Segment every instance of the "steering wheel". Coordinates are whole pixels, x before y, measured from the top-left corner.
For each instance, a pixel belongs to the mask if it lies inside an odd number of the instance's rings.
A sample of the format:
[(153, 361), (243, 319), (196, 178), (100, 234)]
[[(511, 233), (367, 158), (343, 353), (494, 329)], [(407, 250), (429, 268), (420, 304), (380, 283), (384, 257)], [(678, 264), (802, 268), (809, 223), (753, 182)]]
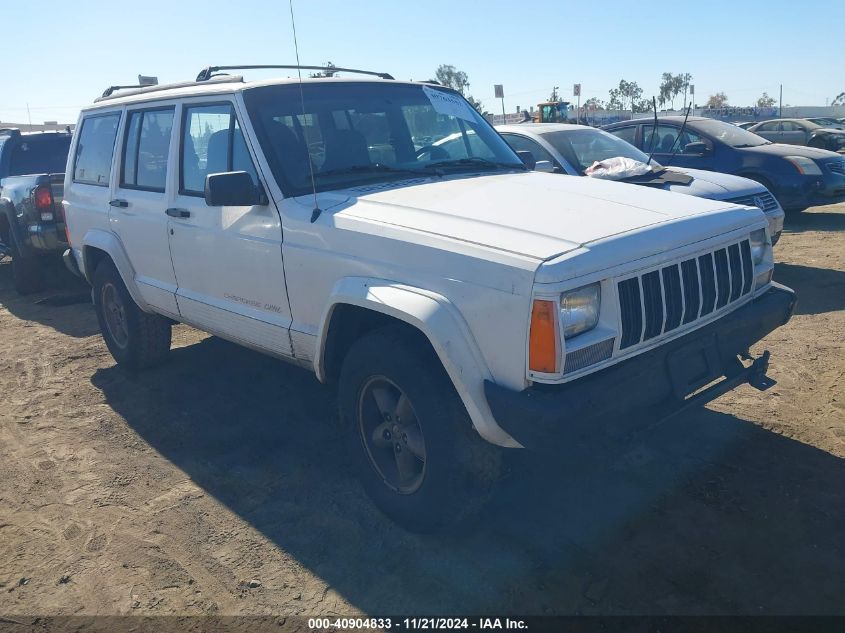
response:
[(426, 154), (429, 154), (431, 160), (450, 159), (450, 154), (444, 148), (431, 144), (419, 148), (415, 154), (417, 159)]

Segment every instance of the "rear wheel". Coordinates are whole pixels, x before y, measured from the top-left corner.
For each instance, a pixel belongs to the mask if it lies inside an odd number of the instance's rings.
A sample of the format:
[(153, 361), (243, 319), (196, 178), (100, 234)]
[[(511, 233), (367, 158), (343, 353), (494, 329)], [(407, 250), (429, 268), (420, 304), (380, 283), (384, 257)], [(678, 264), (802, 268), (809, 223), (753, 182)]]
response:
[(161, 316), (142, 311), (133, 300), (112, 261), (107, 259), (98, 265), (94, 273), (93, 286), (94, 305), (103, 337), (109, 350), (117, 363), (133, 370), (143, 369), (157, 364), (163, 361), (169, 352), (171, 341), (171, 321)]
[(460, 522), (479, 510), (489, 495), (490, 488), (499, 475), (502, 450), (482, 440), (472, 427), (469, 417), (449, 378), (428, 345), (401, 327), (390, 326), (367, 334), (353, 345), (344, 361), (340, 376), (339, 395), (340, 414), (349, 433), (352, 456), (363, 486), (380, 510), (409, 531), (432, 532)]

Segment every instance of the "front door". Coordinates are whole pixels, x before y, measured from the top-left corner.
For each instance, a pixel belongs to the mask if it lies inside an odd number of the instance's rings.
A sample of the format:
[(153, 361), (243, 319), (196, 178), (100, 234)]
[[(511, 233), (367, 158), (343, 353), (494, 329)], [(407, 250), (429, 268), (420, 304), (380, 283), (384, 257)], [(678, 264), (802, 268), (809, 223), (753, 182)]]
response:
[[(665, 166), (687, 167), (707, 170), (712, 168), (712, 144), (699, 134), (688, 127), (681, 129), (681, 125), (660, 124), (655, 126), (643, 125), (643, 151), (649, 153), (651, 147), (654, 147), (653, 159)], [(710, 151), (703, 154), (692, 151), (686, 149), (689, 144), (702, 142), (711, 147)]]
[(110, 219), (112, 227), (122, 241), (136, 274), (135, 280), (141, 295), (146, 302), (164, 312), (179, 315), (175, 300), (176, 280), (171, 262), (167, 231), (167, 189), (172, 137), (174, 131), (175, 105), (141, 109), (127, 110), (122, 130), (119, 173), (110, 205)]
[(178, 156), (178, 176), (173, 184), (169, 214), (170, 242), (173, 266), (178, 284), (177, 301), (183, 319), (207, 330), (278, 355), (291, 356), (289, 332), (291, 317), (286, 291), (281, 247), (282, 235), (280, 217), (272, 203), (265, 205), (209, 207), (203, 193), (207, 174), (231, 171), (247, 171), (258, 185), (259, 179), (231, 102), (185, 102), (181, 107)]

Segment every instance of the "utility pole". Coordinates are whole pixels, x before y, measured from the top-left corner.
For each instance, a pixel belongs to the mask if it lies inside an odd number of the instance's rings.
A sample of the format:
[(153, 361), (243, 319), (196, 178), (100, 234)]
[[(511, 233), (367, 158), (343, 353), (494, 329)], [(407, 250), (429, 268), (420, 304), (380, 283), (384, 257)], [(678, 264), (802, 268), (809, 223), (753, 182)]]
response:
[(783, 87), (781, 83), (780, 85), (779, 107), (779, 113), (778, 118), (782, 118), (783, 96)]
[(26, 104), (28, 120), (29, 127), (28, 131), (31, 132), (32, 130), (32, 125), (29, 105), (28, 103)]

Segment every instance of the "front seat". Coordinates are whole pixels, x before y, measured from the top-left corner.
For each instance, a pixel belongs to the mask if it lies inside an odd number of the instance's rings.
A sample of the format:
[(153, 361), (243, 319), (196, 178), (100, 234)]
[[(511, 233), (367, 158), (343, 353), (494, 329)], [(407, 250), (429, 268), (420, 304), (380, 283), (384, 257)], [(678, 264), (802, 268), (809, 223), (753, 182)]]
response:
[(334, 130), (324, 137), (325, 159), (321, 169), (322, 172), (361, 165), (370, 165), (371, 161), (366, 140), (363, 134), (355, 130)]
[(288, 126), (283, 123), (270, 119), (265, 124), (268, 139), (276, 159), (290, 184), (296, 187), (301, 187), (307, 180), (310, 174), (310, 157), (305, 144)]
[(663, 136), (660, 147), (660, 153), (670, 153), (675, 143), (675, 137), (672, 133), (668, 133)]
[(211, 174), (224, 172), (228, 172), (228, 139), (229, 133), (228, 129), (222, 129), (212, 134), (209, 138), (207, 146), (206, 174)]

